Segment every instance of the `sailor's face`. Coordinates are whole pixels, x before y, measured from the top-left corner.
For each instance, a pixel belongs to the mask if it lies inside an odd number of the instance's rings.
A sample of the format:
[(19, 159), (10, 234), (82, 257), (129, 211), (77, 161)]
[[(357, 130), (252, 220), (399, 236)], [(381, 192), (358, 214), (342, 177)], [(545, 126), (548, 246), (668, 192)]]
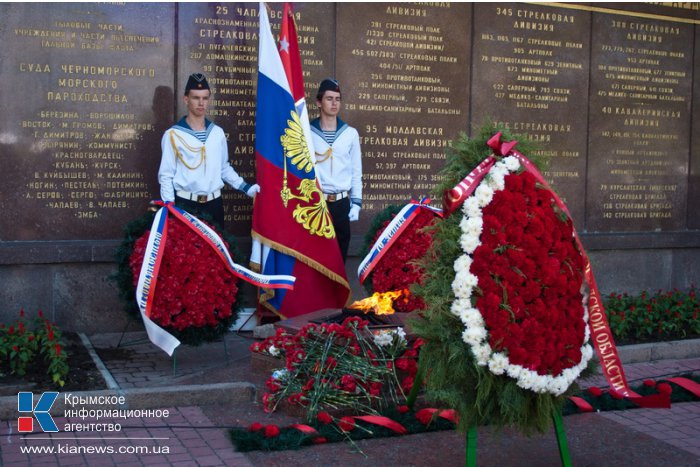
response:
[(209, 104), (210, 94), (210, 90), (190, 90), (184, 98), (185, 103), (188, 109), (188, 112), (194, 116), (201, 117), (205, 115)]
[(321, 99), (321, 100), (316, 101), (321, 113), (327, 116), (331, 116), (335, 117), (339, 114), (341, 107), (341, 95), (339, 92), (331, 91), (325, 91)]

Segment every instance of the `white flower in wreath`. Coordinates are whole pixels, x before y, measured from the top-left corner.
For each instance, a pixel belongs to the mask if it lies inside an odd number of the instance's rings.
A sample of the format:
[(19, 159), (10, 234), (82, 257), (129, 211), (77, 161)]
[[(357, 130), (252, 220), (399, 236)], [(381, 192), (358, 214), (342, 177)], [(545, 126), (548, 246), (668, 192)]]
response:
[(471, 265), (472, 261), (471, 257), (467, 255), (462, 255), (458, 257), (454, 264), (454, 269), (457, 274), (463, 273), (468, 273)]
[(460, 227), (464, 233), (464, 234), (477, 237), (480, 236), (483, 230), (483, 217), (464, 217), (460, 223)]
[[(478, 282), (478, 278), (474, 275), (467, 271), (462, 271), (456, 275), (455, 279), (453, 282), (453, 291), (457, 292), (456, 291), (464, 287), (469, 288), (475, 288)], [(458, 298), (467, 298), (471, 295), (471, 291), (465, 295), (458, 295)]]
[(460, 316), (460, 314), (464, 312), (471, 304), (470, 299), (462, 299), (458, 297), (457, 299), (452, 302), (451, 308), (451, 312), (456, 316)]
[(276, 347), (273, 345), (271, 345), (268, 350), (271, 356), (272, 356), (276, 357), (280, 355), (280, 350)]
[(540, 375), (533, 371), (533, 382), (530, 389), (538, 393), (543, 393), (547, 391), (549, 387), (550, 392), (555, 392), (555, 389), (553, 383), (553, 378), (549, 377), (552, 381), (549, 381), (547, 377)]
[(520, 169), (520, 162), (517, 157), (511, 156), (505, 157), (502, 161), (507, 169), (511, 172), (514, 172)]
[(476, 309), (472, 308), (468, 308), (461, 311), (459, 315), (460, 319), (467, 328), (477, 328), (475, 327), (483, 328), (485, 325), (483, 318), (480, 313)]
[(473, 291), (473, 287), (469, 286), (465, 281), (462, 280), (459, 274), (455, 280), (457, 286), (453, 286), (453, 290), (455, 295), (458, 299), (469, 299)]
[(505, 176), (508, 174), (508, 170), (504, 166), (498, 165), (492, 169), (490, 173), (490, 177), (488, 181), (489, 186), (495, 191), (503, 190), (505, 187)]
[(460, 245), (465, 252), (469, 254), (473, 253), (480, 244), (478, 237), (467, 235), (462, 235), (460, 238)]
[(500, 375), (504, 373), (508, 367), (509, 363), (508, 357), (504, 354), (499, 352), (492, 355), (489, 361), (488, 365), (491, 372), (496, 375)]
[(512, 378), (517, 380), (524, 369), (522, 366), (509, 364), (509, 365), (506, 372), (508, 376)]
[(464, 214), (469, 217), (482, 217), (482, 212), (477, 199), (473, 197), (469, 197), (463, 204), (463, 208), (462, 209)]
[(471, 346), (472, 353), (473, 353), (476, 359), (477, 364), (481, 366), (487, 366), (492, 350), (490, 346), (486, 343), (482, 343), (482, 344)]
[(478, 188), (475, 190), (474, 195), (476, 198), (480, 207), (484, 207), (488, 205), (493, 199), (494, 191), (486, 184), (480, 184)]
[(534, 390), (535, 385), (536, 381), (536, 373), (532, 371), (523, 368), (521, 372), (517, 381), (517, 385), (524, 389)]
[(486, 332), (485, 328), (481, 327), (475, 327), (473, 328), (468, 328), (462, 333), (462, 337), (464, 341), (468, 344), (473, 345), (477, 345), (481, 343), (486, 337)]

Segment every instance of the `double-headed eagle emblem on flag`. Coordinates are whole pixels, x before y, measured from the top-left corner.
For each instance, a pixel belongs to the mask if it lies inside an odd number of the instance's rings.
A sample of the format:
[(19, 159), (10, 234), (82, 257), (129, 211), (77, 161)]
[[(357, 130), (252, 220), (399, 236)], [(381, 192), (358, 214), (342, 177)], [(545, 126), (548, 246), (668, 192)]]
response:
[[(280, 193), (285, 209), (292, 198), (300, 201), (295, 208), (292, 214), (294, 219), (313, 235), (317, 235), (327, 238), (335, 238), (335, 233), (331, 218), (323, 195), (316, 182), (315, 177), (302, 179), (296, 190), (298, 194), (294, 194), (288, 186), (287, 173), (287, 159), (301, 172), (308, 174), (313, 171), (313, 164), (300, 119), (296, 111), (291, 110), (291, 119), (287, 120), (288, 125), (280, 139), (284, 152), (284, 170), (283, 187)], [(312, 203), (312, 199), (318, 200)]]

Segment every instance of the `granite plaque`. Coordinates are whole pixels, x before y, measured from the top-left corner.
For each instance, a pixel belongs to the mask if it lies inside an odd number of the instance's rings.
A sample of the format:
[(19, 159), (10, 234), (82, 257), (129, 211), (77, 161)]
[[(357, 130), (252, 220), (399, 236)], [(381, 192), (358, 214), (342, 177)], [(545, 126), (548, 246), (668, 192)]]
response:
[(538, 143), (537, 153), (549, 159), (549, 168), (543, 174), (567, 204), (576, 225), (583, 228), (587, 132), (587, 107), (588, 67), (590, 44), (590, 12), (518, 3), (495, 3), (475, 5), (474, 58), (474, 92), (472, 121), (475, 126), (488, 119), (501, 123), (514, 133), (521, 134)]
[[(698, 209), (698, 202), (700, 202), (700, 79), (696, 78), (693, 83), (693, 102), (692, 135), (690, 151), (690, 166), (688, 193), (688, 198), (689, 202), (687, 211), (688, 213), (687, 228), (692, 229), (700, 229), (700, 209)], [(694, 68), (693, 75), (696, 77), (700, 76), (700, 36), (696, 27), (695, 38), (695, 47)]]
[(4, 164), (1, 202), (4, 215), (13, 221), (0, 224), (0, 240), (108, 239), (121, 237), (122, 225), (144, 212), (150, 200), (158, 196), (156, 173), (159, 162), (161, 128), (172, 120), (174, 105), (172, 91), (174, 7), (168, 4), (136, 4), (78, 3), (66, 4), (13, 3), (0, 5), (3, 21), (0, 37), (4, 45), (0, 54), (0, 72), (3, 78), (3, 111), (0, 117), (0, 152)]
[(462, 131), (466, 131), (469, 114), (471, 23), (471, 6), (467, 4), (340, 3), (338, 9), (337, 41), (337, 73), (343, 94), (344, 109), (340, 116), (360, 132), (363, 160), (363, 209), (356, 233), (367, 229), (374, 215), (390, 204), (401, 205), (430, 193), (439, 180), (437, 174), (444, 164), (446, 145)]
[[(213, 93), (208, 116), (225, 130), (228, 140), (229, 158), (234, 169), (251, 184), (255, 182), (255, 127), (259, 24), (258, 17), (258, 3), (183, 3), (179, 5), (178, 28), (178, 116), (186, 115), (186, 108), (181, 98), (188, 75), (194, 72), (203, 72), (207, 77)], [(310, 106), (318, 83), (332, 69), (334, 8), (332, 4), (294, 3), (294, 10), (307, 95)], [(249, 236), (252, 216), (252, 200), (239, 190), (227, 189), (223, 191), (226, 228), (236, 235)], [(279, 34), (283, 4), (269, 4), (268, 13), (275, 40)]]
[(587, 227), (589, 231), (644, 231), (675, 230), (685, 227), (687, 202), (692, 80), (693, 25), (679, 21), (656, 21), (630, 11), (627, 15), (593, 13), (593, 31), (596, 41), (592, 50), (591, 69), (588, 176), (587, 181)]

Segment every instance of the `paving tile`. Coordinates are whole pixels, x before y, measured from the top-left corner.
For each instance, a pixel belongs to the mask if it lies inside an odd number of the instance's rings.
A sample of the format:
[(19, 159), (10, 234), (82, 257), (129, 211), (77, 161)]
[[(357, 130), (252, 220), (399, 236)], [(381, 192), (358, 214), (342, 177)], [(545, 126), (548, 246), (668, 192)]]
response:
[(189, 446), (188, 451), (194, 458), (198, 459), (201, 457), (209, 456), (214, 454), (214, 450), (207, 446), (195, 446), (190, 448)]
[(217, 435), (210, 438), (206, 439), (207, 445), (214, 449), (223, 449), (232, 447), (230, 440), (226, 437), (222, 435)]
[(67, 467), (77, 465), (86, 465), (86, 460), (80, 455), (62, 455), (58, 457), (58, 464), (63, 467), (63, 466)]

